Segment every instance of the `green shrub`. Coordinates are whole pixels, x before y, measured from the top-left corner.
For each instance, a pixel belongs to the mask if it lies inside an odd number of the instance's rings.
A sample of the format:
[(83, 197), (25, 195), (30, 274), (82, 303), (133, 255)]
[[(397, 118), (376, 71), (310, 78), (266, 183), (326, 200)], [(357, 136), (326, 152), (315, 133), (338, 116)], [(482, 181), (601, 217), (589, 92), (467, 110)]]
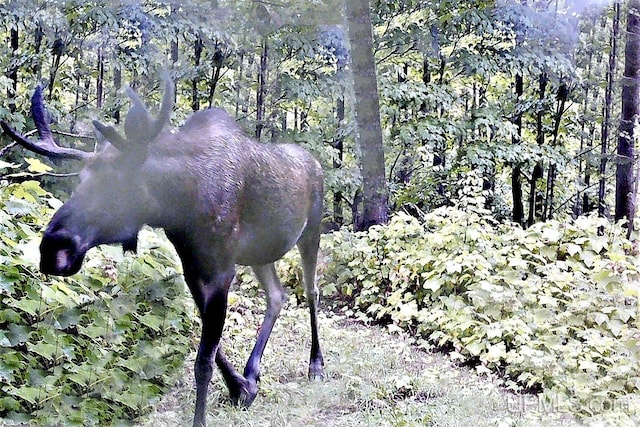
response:
[(70, 278), (46, 277), (37, 272), (39, 233), (54, 208), (62, 204), (33, 182), (0, 186), (0, 415), (7, 424), (26, 423), (33, 425), (120, 425), (128, 423), (150, 410), (166, 388), (172, 384), (177, 368), (181, 367), (186, 353), (192, 350), (192, 309), (186, 308), (183, 282), (175, 268), (176, 260), (167, 242), (148, 230), (142, 230), (138, 255), (124, 257), (120, 248), (106, 247), (90, 251), (81, 273)]
[(544, 390), (542, 397), (553, 410), (568, 410), (586, 420), (634, 424), (640, 423), (640, 332), (638, 321), (638, 299), (640, 272), (637, 261), (637, 248), (624, 237), (624, 230), (597, 217), (587, 217), (564, 223), (553, 221), (538, 224), (526, 230), (516, 226), (501, 224), (479, 210), (468, 212), (455, 208), (442, 208), (425, 215), (422, 222), (403, 214), (396, 215), (388, 225), (372, 227), (368, 232), (339, 231), (325, 237), (322, 248), (327, 260), (322, 287), (346, 299), (354, 311), (407, 330), (435, 345), (449, 348), (454, 359), (475, 363), (479, 371), (490, 370), (504, 374), (508, 386), (521, 391)]

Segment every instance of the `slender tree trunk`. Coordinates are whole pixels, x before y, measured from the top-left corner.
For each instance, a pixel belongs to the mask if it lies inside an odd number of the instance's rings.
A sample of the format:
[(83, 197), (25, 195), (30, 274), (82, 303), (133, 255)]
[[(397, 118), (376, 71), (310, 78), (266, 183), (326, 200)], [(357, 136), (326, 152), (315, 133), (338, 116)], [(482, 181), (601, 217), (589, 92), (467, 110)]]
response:
[(191, 82), (192, 96), (192, 100), (191, 107), (194, 112), (200, 109), (200, 103), (198, 87), (199, 82), (200, 78), (200, 68), (202, 53), (204, 48), (204, 44), (202, 39), (198, 36), (195, 43), (194, 48), (194, 59), (195, 75)]
[(608, 144), (612, 106), (613, 85), (615, 77), (616, 68), (617, 46), (617, 41), (619, 36), (620, 4), (616, 1), (614, 4), (615, 13), (613, 19), (611, 38), (611, 49), (609, 55), (609, 64), (607, 74), (607, 85), (605, 93), (604, 118), (603, 119), (601, 137), (601, 157), (599, 171), (598, 212), (599, 216), (604, 217), (606, 213), (606, 206), (605, 202), (606, 194), (606, 171), (608, 151)]
[[(173, 36), (170, 43), (170, 59), (173, 66), (177, 64), (179, 60), (179, 49), (180, 47), (179, 42), (179, 38), (177, 32)], [(178, 81), (173, 82), (175, 86), (174, 95), (174, 104), (177, 102), (179, 90), (178, 87)], [(179, 6), (175, 4), (171, 6), (171, 15), (177, 15), (179, 12)]]
[(60, 37), (56, 37), (53, 44), (52, 49), (52, 64), (50, 69), (49, 86), (48, 97), (51, 98), (57, 75), (60, 65), (62, 56), (66, 49), (65, 43)]
[[(538, 183), (543, 177), (544, 172), (542, 162), (538, 161), (534, 167), (531, 176), (529, 198), (529, 210), (528, 214), (527, 225), (530, 226), (540, 218), (540, 213), (538, 209), (541, 201), (538, 189)], [(536, 137), (537, 143), (541, 148), (545, 142), (545, 136), (543, 123), (544, 115), (544, 110), (541, 105), (538, 109), (536, 116)], [(543, 103), (546, 95), (546, 88), (548, 81), (547, 75), (543, 72), (539, 78), (539, 99), (540, 103)]]
[[(122, 85), (122, 71), (121, 67), (116, 58), (114, 58), (113, 75), (113, 82), (115, 90), (119, 90)], [(113, 112), (112, 115), (116, 123), (120, 123), (121, 117), (121, 112), (119, 107), (116, 107)]]
[[(582, 112), (582, 116), (580, 120), (580, 150), (579, 167), (578, 176), (584, 176), (584, 191), (578, 190), (576, 197), (576, 203), (574, 207), (574, 216), (578, 216), (591, 211), (592, 209), (588, 191), (591, 183), (591, 163), (590, 159), (593, 146), (593, 139), (594, 121), (590, 119), (591, 115), (589, 106), (590, 104), (589, 96), (591, 92), (589, 83), (592, 77), (594, 51), (594, 47), (588, 48), (586, 83), (583, 98), (584, 99)], [(590, 23), (590, 46), (594, 46), (596, 33), (597, 18), (595, 14), (593, 19)], [(595, 87), (594, 94), (594, 98), (597, 99), (599, 90)], [(592, 131), (587, 133), (587, 128)]]
[[(343, 195), (341, 191), (336, 191), (333, 196), (333, 222), (337, 227), (341, 227), (344, 223), (343, 202)], [(344, 138), (340, 129), (334, 143), (334, 147), (336, 151), (336, 154), (333, 161), (333, 168), (337, 170), (342, 168), (344, 155)], [(336, 116), (339, 126), (342, 126), (345, 118), (345, 105), (343, 97), (339, 97), (336, 103)], [(339, 64), (339, 74), (342, 68)]]
[[(523, 200), (521, 163), (517, 161), (513, 164), (511, 177), (513, 205), (512, 219), (516, 224), (524, 225), (524, 213)], [(514, 118), (514, 123), (517, 129), (517, 134), (513, 136), (512, 144), (516, 145), (521, 144), (522, 134), (522, 114), (520, 111), (519, 101), (523, 94), (524, 89), (523, 78), (521, 74), (517, 74), (515, 78), (516, 110)]]
[(244, 55), (241, 51), (238, 58), (239, 67), (238, 65), (238, 76), (236, 80), (236, 86), (235, 91), (236, 89), (235, 110), (235, 117), (238, 117), (241, 109), (241, 104), (244, 104), (242, 100), (243, 99), (242, 94), (243, 81), (244, 73)]
[[(436, 25), (432, 25), (430, 28), (431, 40), (431, 47), (433, 55), (438, 58), (438, 78), (437, 82), (439, 86), (443, 85), (447, 61), (441, 51), (440, 36), (440, 31)], [(432, 165), (435, 167), (444, 166), (445, 162), (445, 153), (446, 147), (439, 144), (434, 147), (434, 151)], [(442, 119), (445, 113), (444, 106), (438, 107), (439, 118)], [(437, 186), (439, 194), (444, 195), (444, 188), (441, 182)], [(429, 73), (428, 79), (430, 82), (431, 78)], [(426, 79), (423, 73), (423, 81)]]
[(264, 126), (265, 113), (266, 109), (265, 101), (266, 95), (266, 90), (268, 67), (268, 61), (269, 47), (267, 37), (265, 36), (262, 42), (262, 51), (260, 57), (260, 64), (258, 78), (258, 88), (256, 96), (256, 130), (255, 134), (257, 139), (260, 140)]
[(355, 99), (356, 122), (358, 129), (358, 143), (361, 153), (360, 164), (363, 182), (363, 221), (362, 228), (367, 229), (374, 224), (385, 224), (388, 220), (388, 195), (386, 181), (384, 154), (375, 61), (373, 49), (373, 39), (369, 0), (349, 0), (346, 4), (349, 33), (351, 44), (352, 71), (353, 75)]
[(617, 151), (616, 174), (616, 190), (615, 219), (620, 220), (626, 218), (629, 222), (629, 229), (632, 229), (635, 203), (633, 196), (634, 188), (633, 184), (634, 180), (633, 164), (634, 160), (634, 127), (640, 110), (639, 82), (640, 56), (640, 0), (629, 0), (629, 9), (627, 17), (624, 78), (622, 86), (622, 113), (619, 131)]
[(34, 50), (35, 56), (34, 63), (33, 72), (36, 76), (36, 81), (41, 81), (42, 77), (42, 63), (40, 55), (42, 46), (42, 42), (44, 37), (44, 32), (41, 26), (38, 26), (34, 34)]
[(96, 106), (98, 109), (102, 108), (103, 100), (104, 78), (105, 67), (104, 66), (104, 58), (103, 49), (101, 46), (98, 50), (97, 58), (98, 62), (97, 68), (96, 91)]
[[(552, 136), (552, 147), (556, 147), (557, 145), (561, 121), (565, 111), (566, 102), (568, 98), (569, 90), (565, 84), (561, 84), (558, 89), (557, 98), (557, 106), (556, 113), (554, 117), (554, 126)], [(555, 183), (557, 170), (557, 166), (555, 162), (552, 162), (549, 167), (547, 179), (547, 195), (545, 203), (545, 208), (543, 216), (544, 220), (551, 219), (553, 218), (554, 211)]]
[(17, 93), (18, 77), (18, 65), (17, 55), (19, 48), (19, 34), (17, 26), (11, 28), (10, 33), (10, 46), (12, 54), (12, 65), (8, 73), (8, 77), (11, 81), (11, 84), (7, 91), (7, 97), (9, 100), (8, 106), (11, 113), (16, 112), (16, 107), (15, 98)]
[(212, 60), (212, 71), (211, 80), (209, 88), (208, 100), (209, 108), (211, 108), (213, 104), (213, 101), (216, 89), (221, 76), (221, 72), (226, 58), (226, 55), (223, 49), (217, 44), (215, 50)]

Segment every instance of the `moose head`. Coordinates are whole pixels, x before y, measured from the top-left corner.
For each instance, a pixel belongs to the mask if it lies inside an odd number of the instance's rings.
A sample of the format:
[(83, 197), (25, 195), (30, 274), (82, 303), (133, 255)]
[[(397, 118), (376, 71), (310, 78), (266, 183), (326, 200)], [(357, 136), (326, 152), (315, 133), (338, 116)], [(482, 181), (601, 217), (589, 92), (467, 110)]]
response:
[(174, 100), (174, 84), (169, 79), (158, 118), (153, 120), (147, 108), (131, 88), (126, 88), (132, 104), (125, 121), (125, 137), (121, 136), (118, 131), (97, 121), (93, 122), (99, 139), (105, 138), (108, 142), (99, 153), (92, 153), (59, 146), (55, 141), (49, 126), (50, 117), (43, 103), (42, 87), (38, 86), (32, 97), (31, 111), (40, 139), (34, 142), (19, 134), (5, 122), (0, 123), (5, 132), (16, 141), (28, 149), (51, 158), (63, 158), (84, 160), (85, 166), (79, 175), (80, 182), (72, 197), (55, 215), (45, 231), (41, 244), (41, 272), (66, 276), (78, 273), (87, 250), (100, 244), (121, 243), (125, 250), (135, 250), (137, 243), (137, 233), (144, 223), (144, 205), (140, 192), (142, 188), (137, 184), (137, 169), (146, 159), (148, 145), (154, 141), (169, 122)]
[[(223, 375), (233, 403), (248, 407), (257, 396), (261, 356), (287, 294), (276, 274), (274, 263), (296, 244), (300, 252), (311, 322), (310, 378), (323, 378), (323, 359), (319, 344), (316, 316), (318, 297), (316, 267), (323, 199), (323, 175), (319, 164), (308, 152), (295, 145), (261, 144), (245, 135), (232, 117), (219, 108), (195, 112), (180, 129), (166, 129), (173, 108), (174, 84), (168, 80), (158, 115), (155, 120), (133, 90), (126, 89), (132, 104), (125, 120), (123, 135), (114, 128), (95, 121), (96, 134), (107, 142), (99, 152), (88, 152), (59, 146), (54, 140), (40, 87), (33, 94), (31, 110), (39, 136), (38, 141), (32, 141), (2, 121), (4, 132), (27, 149), (52, 158), (81, 160), (85, 165), (79, 174), (79, 184), (68, 201), (56, 212), (46, 228), (41, 244), (41, 270), (46, 273), (67, 276), (78, 272), (88, 249), (101, 244), (120, 243), (126, 249), (135, 250), (138, 231), (144, 224), (162, 228), (175, 247), (182, 262), (185, 279), (202, 317), (202, 334), (195, 365), (196, 399), (194, 426), (205, 426), (207, 391), (215, 362)], [(220, 344), (227, 306), (227, 295), (235, 274), (235, 264), (250, 265), (266, 293), (267, 309), (257, 340), (241, 375), (226, 358)]]

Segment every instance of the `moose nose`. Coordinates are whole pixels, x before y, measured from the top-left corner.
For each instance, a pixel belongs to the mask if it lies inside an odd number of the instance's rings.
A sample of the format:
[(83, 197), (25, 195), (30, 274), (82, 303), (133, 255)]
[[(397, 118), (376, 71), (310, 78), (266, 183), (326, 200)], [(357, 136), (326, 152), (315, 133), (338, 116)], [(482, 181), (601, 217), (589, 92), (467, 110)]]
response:
[(42, 273), (63, 276), (69, 276), (78, 272), (81, 266), (85, 254), (78, 250), (77, 246), (72, 238), (64, 236), (48, 235), (46, 232), (40, 246), (41, 257), (40, 264), (40, 269)]

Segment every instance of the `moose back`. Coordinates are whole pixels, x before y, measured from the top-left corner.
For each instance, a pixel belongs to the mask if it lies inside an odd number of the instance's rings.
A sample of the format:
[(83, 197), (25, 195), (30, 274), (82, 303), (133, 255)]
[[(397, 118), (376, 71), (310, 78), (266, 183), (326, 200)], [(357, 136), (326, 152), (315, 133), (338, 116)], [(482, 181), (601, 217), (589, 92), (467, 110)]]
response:
[[(36, 141), (29, 140), (2, 121), (4, 132), (29, 150), (48, 157), (81, 160), (85, 164), (79, 175), (79, 184), (70, 198), (55, 214), (45, 230), (41, 245), (41, 272), (66, 276), (78, 272), (88, 249), (101, 244), (121, 243), (125, 249), (135, 250), (138, 232), (144, 224), (164, 229), (182, 261), (185, 279), (202, 318), (202, 334), (195, 365), (196, 395), (194, 426), (205, 426), (207, 392), (215, 361), (222, 374), (233, 403), (248, 407), (257, 395), (261, 356), (287, 294), (276, 275), (274, 263), (296, 244), (301, 254), (306, 295), (310, 311), (312, 340), (309, 365), (309, 378), (320, 379), (323, 375), (323, 359), (319, 344), (316, 311), (317, 304), (316, 267), (323, 199), (323, 175), (320, 165), (308, 152), (295, 145), (261, 144), (245, 135), (232, 117), (219, 108), (195, 112), (179, 130), (168, 127), (174, 99), (174, 84), (168, 80), (158, 116), (154, 119), (133, 90), (127, 89), (132, 104), (125, 120), (123, 135), (112, 127), (94, 121), (101, 149), (93, 153), (59, 146), (53, 138), (40, 86), (33, 94), (31, 110), (40, 138)], [(265, 292), (267, 303), (265, 318), (243, 373), (238, 372), (225, 357), (220, 341), (226, 314), (228, 292), (235, 273), (236, 264), (251, 266)]]

